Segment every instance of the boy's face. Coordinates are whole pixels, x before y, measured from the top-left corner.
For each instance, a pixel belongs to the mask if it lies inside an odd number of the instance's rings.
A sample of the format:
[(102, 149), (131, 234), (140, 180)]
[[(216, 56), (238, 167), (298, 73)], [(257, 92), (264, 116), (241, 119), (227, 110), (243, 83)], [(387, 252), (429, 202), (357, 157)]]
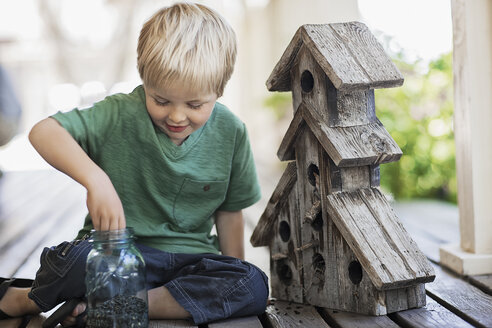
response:
[(218, 96), (214, 93), (201, 92), (192, 90), (182, 85), (177, 85), (171, 87), (155, 89), (144, 86), (146, 97), (146, 104), (147, 110), (154, 124), (172, 140), (178, 146), (182, 144), (190, 134), (202, 127), (208, 120), (211, 114)]

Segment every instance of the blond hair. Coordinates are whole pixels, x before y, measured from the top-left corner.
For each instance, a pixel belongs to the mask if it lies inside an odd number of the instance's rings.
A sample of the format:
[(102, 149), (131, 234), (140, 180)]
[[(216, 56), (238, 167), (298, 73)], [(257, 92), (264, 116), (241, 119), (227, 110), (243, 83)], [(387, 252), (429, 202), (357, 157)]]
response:
[(218, 13), (207, 7), (199, 4), (185, 3), (178, 3), (169, 7), (159, 10), (143, 25), (138, 42), (137, 53), (137, 64), (140, 76), (144, 84), (149, 87), (156, 88), (169, 86), (175, 83), (182, 83), (194, 90), (202, 90), (206, 92), (215, 92), (218, 97), (222, 95), (226, 84), (232, 74), (236, 56), (236, 37), (232, 28)]

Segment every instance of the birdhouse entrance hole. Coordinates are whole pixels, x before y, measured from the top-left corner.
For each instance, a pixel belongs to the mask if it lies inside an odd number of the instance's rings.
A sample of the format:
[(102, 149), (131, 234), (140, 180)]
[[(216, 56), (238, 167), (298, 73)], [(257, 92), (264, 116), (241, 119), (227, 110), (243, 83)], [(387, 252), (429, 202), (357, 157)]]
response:
[(317, 181), (318, 178), (319, 180), (319, 171), (318, 166), (317, 166), (314, 164), (310, 164), (308, 168), (308, 173), (307, 171), (308, 176), (308, 180), (310, 184), (316, 187)]
[(290, 267), (286, 262), (285, 260), (284, 260), (277, 262), (277, 266), (276, 271), (280, 281), (286, 285), (290, 285), (292, 281), (293, 276), (292, 271)]
[(349, 265), (348, 269), (350, 281), (354, 284), (358, 284), (361, 282), (363, 273), (362, 270), (362, 268), (359, 262), (357, 261), (352, 261)]
[(313, 256), (313, 268), (314, 270), (313, 277), (314, 278), (313, 282), (319, 284), (323, 284), (324, 282), (324, 276), (326, 265), (325, 266), (325, 261), (322, 255), (316, 252)]
[(287, 242), (290, 238), (291, 233), (290, 229), (290, 225), (285, 221), (281, 221), (279, 227), (279, 232), (281, 239), (283, 242)]
[(314, 220), (311, 225), (314, 230), (317, 231), (321, 231), (323, 226), (323, 221), (321, 209), (316, 215), (315, 219)]
[(314, 80), (313, 76), (311, 72), (307, 70), (304, 70), (301, 76), (301, 85), (302, 91), (306, 92), (307, 93), (311, 92), (314, 86)]

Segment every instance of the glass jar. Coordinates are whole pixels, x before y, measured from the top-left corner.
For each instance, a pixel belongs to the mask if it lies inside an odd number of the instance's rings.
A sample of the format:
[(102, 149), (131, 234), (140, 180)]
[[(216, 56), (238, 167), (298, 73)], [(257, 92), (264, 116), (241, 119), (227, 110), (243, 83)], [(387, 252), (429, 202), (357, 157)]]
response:
[(92, 328), (119, 328), (148, 327), (148, 303), (145, 279), (145, 266), (143, 258), (133, 241), (133, 228), (126, 229), (106, 231), (92, 231), (91, 241), (93, 246), (87, 258), (86, 269), (86, 295), (88, 303), (88, 309), (86, 326)]

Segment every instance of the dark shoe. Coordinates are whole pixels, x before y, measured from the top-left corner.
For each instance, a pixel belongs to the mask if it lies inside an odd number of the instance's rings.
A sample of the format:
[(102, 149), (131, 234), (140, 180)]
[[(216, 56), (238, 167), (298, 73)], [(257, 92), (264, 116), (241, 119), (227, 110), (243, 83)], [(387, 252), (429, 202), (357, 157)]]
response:
[[(0, 278), (0, 299), (2, 299), (9, 287), (28, 288), (32, 286), (34, 280), (28, 279), (4, 278)], [(25, 328), (31, 319), (31, 315), (26, 315), (22, 317), (22, 321), (19, 328)], [(0, 320), (14, 319), (13, 317), (0, 310)]]
[[(77, 305), (82, 302), (85, 302), (85, 299), (81, 298), (78, 298), (67, 301), (59, 308), (49, 317), (42, 323), (42, 328), (53, 328), (63, 321), (66, 317), (70, 315)], [(76, 327), (78, 328), (85, 327), (85, 322), (84, 318), (87, 312), (87, 306), (86, 310), (77, 316), (75, 325), (69, 327)]]

